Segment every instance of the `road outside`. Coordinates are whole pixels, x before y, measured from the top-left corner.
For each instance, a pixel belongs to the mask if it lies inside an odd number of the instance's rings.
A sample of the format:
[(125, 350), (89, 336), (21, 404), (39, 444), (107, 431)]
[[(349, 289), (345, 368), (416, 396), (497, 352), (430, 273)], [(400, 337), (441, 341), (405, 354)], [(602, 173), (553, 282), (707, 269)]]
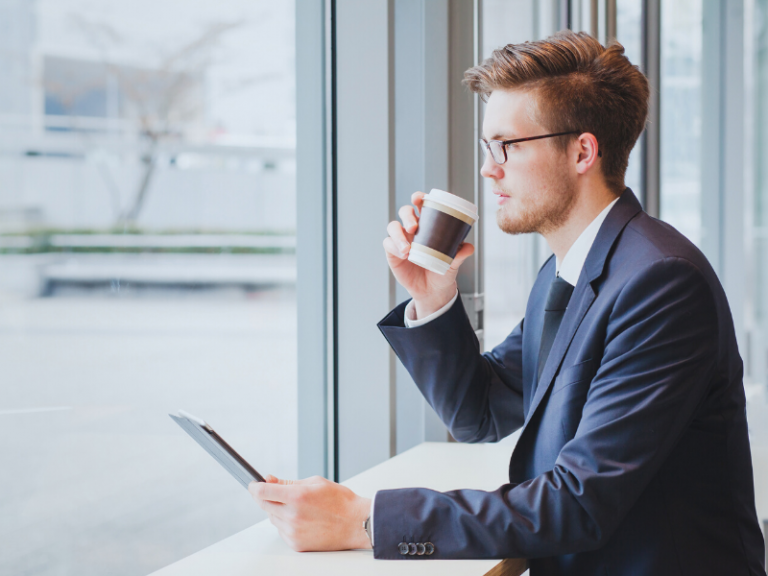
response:
[[(29, 291), (45, 262), (34, 256), (0, 256), (0, 362), (3, 394), (0, 407), (0, 573), (19, 575), (144, 575), (234, 533), (264, 518), (247, 493), (169, 419), (166, 413), (182, 408), (207, 420), (260, 471), (294, 478), (297, 469), (296, 334), (295, 288), (292, 284), (262, 288), (136, 287), (117, 294), (112, 287), (62, 287), (51, 297), (30, 297)], [(184, 265), (208, 267), (222, 259), (198, 256)], [(231, 261), (238, 266), (268, 266), (267, 261)], [(278, 267), (293, 266), (292, 257), (277, 257)]]

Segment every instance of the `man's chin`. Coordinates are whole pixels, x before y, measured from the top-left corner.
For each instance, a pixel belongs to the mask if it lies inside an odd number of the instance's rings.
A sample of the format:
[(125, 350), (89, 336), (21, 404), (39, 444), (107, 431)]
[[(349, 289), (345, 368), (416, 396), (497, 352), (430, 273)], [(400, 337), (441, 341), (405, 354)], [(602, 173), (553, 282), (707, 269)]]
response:
[(527, 218), (519, 214), (512, 216), (508, 215), (507, 210), (501, 209), (497, 211), (496, 216), (497, 224), (502, 232), (513, 235), (523, 234), (535, 232), (537, 231), (537, 226), (533, 223), (531, 218)]

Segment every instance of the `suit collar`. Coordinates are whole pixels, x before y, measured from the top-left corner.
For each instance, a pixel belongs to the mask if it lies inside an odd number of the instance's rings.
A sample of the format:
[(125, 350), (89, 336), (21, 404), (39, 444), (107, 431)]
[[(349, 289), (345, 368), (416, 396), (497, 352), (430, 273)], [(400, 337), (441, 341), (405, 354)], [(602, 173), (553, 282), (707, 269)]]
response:
[(588, 281), (592, 282), (601, 276), (609, 253), (620, 233), (629, 221), (642, 211), (641, 205), (630, 188), (625, 188), (618, 201), (613, 207), (605, 219), (597, 235), (584, 264), (584, 269)]
[(580, 275), (585, 263), (590, 250), (605, 219), (616, 203), (618, 203), (620, 197), (616, 196), (584, 229), (578, 237), (569, 248), (562, 261), (557, 262), (558, 266), (559, 276), (573, 286), (577, 284)]

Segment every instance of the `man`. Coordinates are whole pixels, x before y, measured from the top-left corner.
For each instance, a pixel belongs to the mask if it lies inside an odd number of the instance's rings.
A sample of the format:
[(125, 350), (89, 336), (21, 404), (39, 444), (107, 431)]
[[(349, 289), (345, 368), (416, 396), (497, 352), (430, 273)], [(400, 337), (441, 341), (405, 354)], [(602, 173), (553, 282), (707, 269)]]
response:
[[(482, 144), (486, 157), (482, 170), (499, 198), (498, 225), (509, 234), (540, 232), (554, 253), (541, 269), (530, 296), (524, 320), (492, 352), (482, 354), (456, 291), (456, 270), (474, 249), (465, 243), (445, 277), (414, 266), (406, 257), (419, 220), (412, 206), (399, 210), (403, 224), (390, 223), (384, 245), (392, 272), (412, 297), (381, 321), (380, 328), (430, 404), (460, 442), (497, 441), (523, 426), (510, 463), (510, 482), (492, 493), (465, 489), (444, 494), (424, 489), (385, 490), (374, 496), (372, 536), (376, 558), (528, 558), (532, 575), (764, 575), (764, 547), (756, 516), (741, 364), (727, 300), (717, 277), (701, 252), (673, 228), (646, 215), (623, 181), (629, 154), (645, 125), (649, 91), (646, 79), (624, 56), (620, 45), (605, 48), (588, 35), (563, 32), (543, 41), (507, 46), (464, 75), (467, 86), (487, 98)], [(370, 513), (368, 501), (333, 483), (313, 478), (293, 485), (256, 485), (251, 490), (286, 539), (298, 549), (336, 549), (371, 545), (357, 526)], [(407, 542), (431, 543), (431, 555), (399, 544)], [(419, 209), (424, 194), (416, 193), (412, 202)]]

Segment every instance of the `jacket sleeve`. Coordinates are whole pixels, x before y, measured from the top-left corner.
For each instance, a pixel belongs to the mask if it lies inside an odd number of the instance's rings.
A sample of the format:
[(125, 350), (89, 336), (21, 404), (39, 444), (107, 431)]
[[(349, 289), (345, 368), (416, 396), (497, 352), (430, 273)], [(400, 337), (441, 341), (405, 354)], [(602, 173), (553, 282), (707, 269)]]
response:
[(490, 353), (480, 354), (478, 341), (461, 302), (461, 298), (457, 298), (453, 306), (444, 314), (424, 325), (412, 328), (404, 328), (404, 312), (408, 301), (402, 303), (378, 324), (380, 329), (424, 396), (456, 439), (462, 442), (491, 442), (500, 440), (519, 428), (524, 421), (522, 387), (522, 321), (505, 340)]
[(711, 289), (697, 268), (686, 260), (668, 257), (639, 270), (619, 294), (607, 323), (604, 353), (600, 368), (591, 383), (576, 436), (563, 447), (552, 470), (517, 485), (507, 484), (492, 492), (465, 490), (441, 493), (425, 489), (385, 490), (378, 492), (375, 505), (376, 527), (374, 554), (378, 558), (399, 558), (397, 545), (405, 536), (414, 542), (433, 542), (436, 552), (427, 558), (466, 558), (545, 557), (598, 549), (609, 539), (691, 423), (713, 380), (717, 347), (717, 314)]

